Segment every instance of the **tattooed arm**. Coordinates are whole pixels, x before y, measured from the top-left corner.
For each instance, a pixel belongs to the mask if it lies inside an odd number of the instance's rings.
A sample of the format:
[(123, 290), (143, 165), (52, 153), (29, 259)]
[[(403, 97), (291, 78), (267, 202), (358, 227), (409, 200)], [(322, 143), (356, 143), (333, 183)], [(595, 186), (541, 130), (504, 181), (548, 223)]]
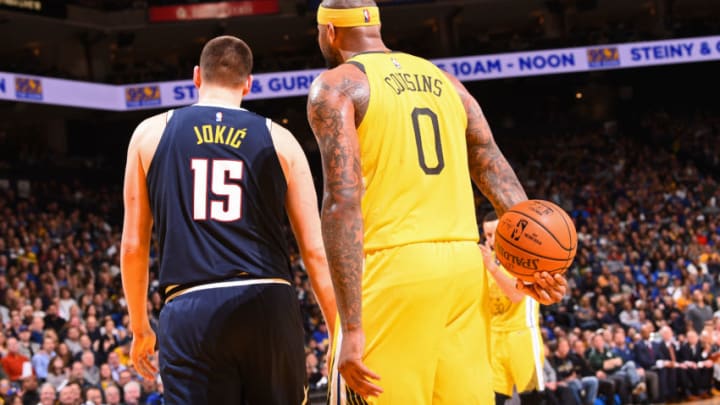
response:
[(340, 344), (340, 353), (337, 360), (338, 368), (348, 386), (363, 397), (379, 395), (383, 390), (369, 380), (380, 378), (362, 363), (365, 339), (362, 327), (362, 309), (361, 291), (363, 267), (363, 243), (364, 233), (361, 206), (363, 188), (358, 137), (356, 126), (364, 116), (369, 98), (369, 88), (365, 77), (358, 68), (347, 64), (325, 72), (316, 79), (311, 88), (307, 106), (309, 123), (317, 139), (322, 159), (324, 179), (324, 193), (321, 217), (322, 232), (331, 276), (335, 292), (342, 333)]
[(471, 176), (478, 189), (490, 200), (499, 218), (508, 209), (518, 203), (527, 200), (527, 196), (515, 173), (499, 149), (494, 139), (488, 123), (477, 101), (456, 78), (448, 74), (460, 96), (466, 111), (468, 120), (466, 134), (468, 157)]
[(342, 325), (344, 331), (361, 328), (361, 281), (363, 266), (363, 226), (361, 210), (361, 199), (363, 190), (358, 141), (356, 127), (354, 98), (369, 93), (366, 80), (359, 70), (351, 66), (342, 66), (324, 73), (313, 83), (308, 100), (308, 120), (318, 142), (322, 159), (324, 182), (324, 193), (321, 217), (322, 231)]
[[(467, 117), (467, 125), (466, 134), (469, 170), (473, 181), (493, 205), (498, 217), (502, 216), (507, 210), (516, 204), (527, 200), (527, 196), (515, 173), (495, 143), (491, 130), (477, 101), (457, 79), (448, 73), (447, 75), (458, 92), (466, 111)], [(567, 290), (567, 281), (561, 274), (551, 275), (546, 272), (535, 272), (534, 276), (535, 282), (528, 285), (516, 280), (516, 289), (543, 304), (549, 305), (560, 301)]]

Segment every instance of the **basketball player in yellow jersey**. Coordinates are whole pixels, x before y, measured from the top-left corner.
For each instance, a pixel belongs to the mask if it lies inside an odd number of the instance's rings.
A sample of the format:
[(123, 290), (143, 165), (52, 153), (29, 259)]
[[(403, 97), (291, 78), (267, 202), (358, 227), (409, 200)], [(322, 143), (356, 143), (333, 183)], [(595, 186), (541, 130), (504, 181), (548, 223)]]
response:
[(496, 261), (492, 250), (495, 242), (494, 237), (498, 222), (496, 212), (489, 212), (483, 219), (482, 227), (486, 240), (485, 244), (481, 246), (487, 271), (491, 275), (489, 282), (491, 349), (490, 358), (493, 376), (492, 383), (496, 405), (504, 405), (506, 401), (512, 397), (513, 386), (515, 386), (523, 405), (534, 405), (542, 402), (538, 392), (544, 390), (543, 371), (544, 352), (542, 339), (538, 323), (539, 313), (539, 303), (532, 298), (524, 295), (515, 288), (515, 281)]
[[(389, 50), (381, 39), (378, 7), (370, 0), (325, 0), (318, 11), (319, 46), (331, 69), (318, 76), (309, 93), (308, 118), (322, 154), (325, 188), (322, 215), (322, 229), (341, 322), (331, 362), (330, 403), (418, 405), (429, 404), (491, 404), (493, 399), (489, 358), (489, 327), (487, 278), (480, 249), (471, 178), (501, 215), (511, 206), (528, 198), (510, 166), (499, 150), (478, 105), (459, 82), (422, 58)], [(562, 277), (538, 272), (535, 283), (521, 289), (546, 304), (560, 300), (568, 285)]]

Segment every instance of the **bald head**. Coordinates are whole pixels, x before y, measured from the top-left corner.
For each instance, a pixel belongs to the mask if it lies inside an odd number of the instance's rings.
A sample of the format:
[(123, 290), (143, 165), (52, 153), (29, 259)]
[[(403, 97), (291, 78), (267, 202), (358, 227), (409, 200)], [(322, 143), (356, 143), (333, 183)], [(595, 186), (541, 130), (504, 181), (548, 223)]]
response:
[(242, 86), (246, 81), (252, 70), (253, 62), (253, 57), (252, 52), (247, 44), (238, 38), (233, 36), (220, 36), (209, 41), (204, 47), (201, 53), (199, 64), (202, 80), (206, 83), (235, 88)]
[[(339, 27), (331, 23), (318, 24), (318, 44), (329, 68), (334, 68), (358, 53), (370, 51), (388, 51), (382, 40), (379, 21), (370, 25), (346, 26)], [(329, 9), (346, 9), (366, 7), (375, 7), (376, 3), (372, 0), (324, 0), (320, 6)]]

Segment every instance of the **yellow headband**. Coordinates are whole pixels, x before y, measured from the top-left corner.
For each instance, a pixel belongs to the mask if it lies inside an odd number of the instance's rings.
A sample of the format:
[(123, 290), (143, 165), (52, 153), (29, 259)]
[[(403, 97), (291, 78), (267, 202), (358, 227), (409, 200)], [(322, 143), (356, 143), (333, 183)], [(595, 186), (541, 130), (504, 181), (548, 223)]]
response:
[(336, 9), (319, 6), (317, 14), (317, 20), (318, 24), (323, 25), (330, 23), (337, 27), (350, 27), (367, 26), (380, 25), (380, 20), (378, 7), (363, 7), (343, 9)]

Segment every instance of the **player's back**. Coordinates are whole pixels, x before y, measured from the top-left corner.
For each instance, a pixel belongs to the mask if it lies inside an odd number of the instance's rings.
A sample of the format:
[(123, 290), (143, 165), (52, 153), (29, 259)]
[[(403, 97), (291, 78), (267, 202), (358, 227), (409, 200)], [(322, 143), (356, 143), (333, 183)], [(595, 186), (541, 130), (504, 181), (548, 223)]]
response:
[(202, 105), (195, 105), (173, 111), (158, 145), (147, 175), (149, 197), (160, 250), (160, 286), (212, 282), (230, 278), (241, 273), (261, 277), (290, 279), (289, 260), (284, 236), (285, 202), (287, 183), (270, 134), (270, 121), (246, 110)]
[(477, 241), (478, 237), (465, 138), (467, 117), (460, 98), (452, 84), (441, 70), (427, 60), (399, 52), (370, 52), (357, 55), (349, 61), (364, 70), (369, 82), (370, 98), (367, 111), (358, 129), (363, 179), (365, 187), (362, 203), (362, 208), (365, 230), (365, 250), (369, 251), (420, 242), (469, 240)]

